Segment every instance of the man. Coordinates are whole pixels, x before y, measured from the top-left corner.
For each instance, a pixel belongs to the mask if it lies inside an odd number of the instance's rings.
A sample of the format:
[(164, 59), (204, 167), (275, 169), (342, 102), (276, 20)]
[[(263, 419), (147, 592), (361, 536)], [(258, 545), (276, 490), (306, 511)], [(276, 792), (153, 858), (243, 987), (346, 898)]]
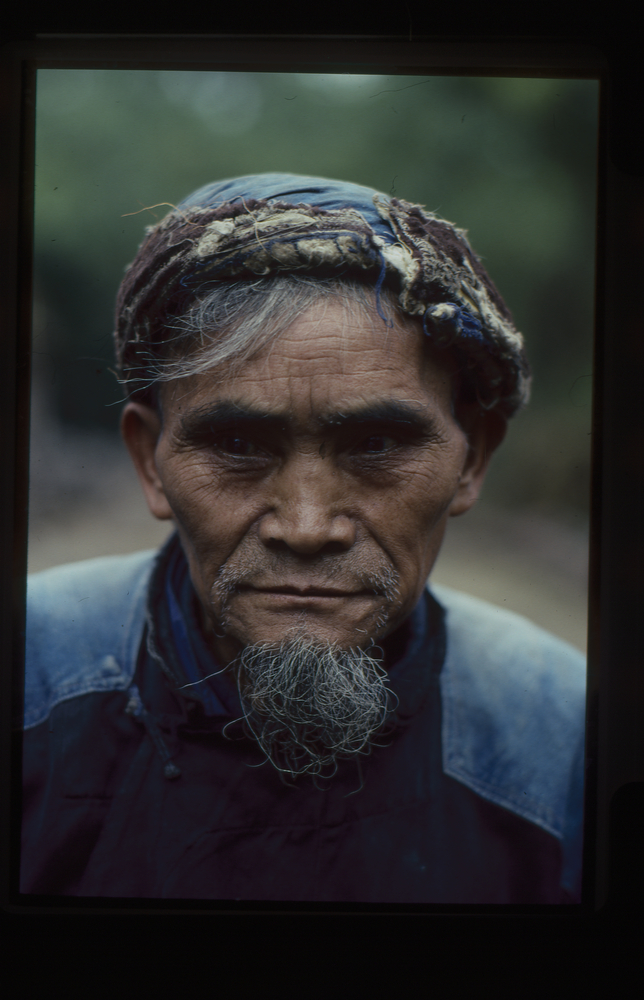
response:
[(270, 173), (215, 183), (195, 193), (150, 230), (123, 282), (117, 304), (116, 357), (127, 396), (121, 429), (153, 516), (174, 521), (176, 532), (160, 552), (95, 560), (38, 573), (30, 582), (27, 625), (22, 892), (76, 896), (381, 903), (575, 903), (580, 899), (585, 667), (580, 653), (521, 618), (448, 589), (425, 587), (450, 517), (467, 513), (480, 493), (489, 459), (504, 436), (506, 421), (528, 399), (529, 373), (521, 335), (463, 232), (419, 207), (353, 184)]

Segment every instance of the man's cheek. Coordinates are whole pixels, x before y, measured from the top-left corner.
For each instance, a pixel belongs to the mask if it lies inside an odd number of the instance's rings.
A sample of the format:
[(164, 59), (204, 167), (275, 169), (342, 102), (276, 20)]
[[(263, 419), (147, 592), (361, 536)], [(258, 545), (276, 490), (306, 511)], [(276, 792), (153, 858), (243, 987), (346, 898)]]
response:
[(178, 521), (190, 530), (211, 532), (214, 526), (221, 525), (231, 507), (225, 501), (225, 495), (219, 487), (216, 479), (201, 467), (188, 466), (183, 468), (168, 470), (164, 482), (164, 488), (167, 499)]
[(369, 519), (378, 529), (384, 540), (388, 537), (392, 543), (406, 551), (410, 549), (416, 550), (430, 535), (444, 517), (458, 487), (458, 477), (444, 475), (425, 466), (410, 474), (398, 490), (368, 506)]

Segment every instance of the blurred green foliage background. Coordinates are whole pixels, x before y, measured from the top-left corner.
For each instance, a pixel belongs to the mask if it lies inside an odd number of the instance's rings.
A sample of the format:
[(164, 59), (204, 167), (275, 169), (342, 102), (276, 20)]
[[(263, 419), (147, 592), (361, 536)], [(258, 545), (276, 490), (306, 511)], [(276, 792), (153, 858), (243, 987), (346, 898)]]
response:
[(484, 496), (497, 505), (526, 509), (585, 527), (589, 494), (598, 104), (598, 82), (590, 80), (377, 76), (106, 70), (38, 70), (37, 101), (33, 382), (47, 394), (54, 418), (66, 424), (117, 432), (121, 392), (111, 372), (113, 301), (126, 264), (131, 261), (147, 226), (169, 210), (157, 203), (176, 203), (202, 184), (234, 175), (276, 170), (343, 178), (421, 203), (465, 229), (525, 335), (534, 373), (533, 402), (514, 422), (493, 465)]

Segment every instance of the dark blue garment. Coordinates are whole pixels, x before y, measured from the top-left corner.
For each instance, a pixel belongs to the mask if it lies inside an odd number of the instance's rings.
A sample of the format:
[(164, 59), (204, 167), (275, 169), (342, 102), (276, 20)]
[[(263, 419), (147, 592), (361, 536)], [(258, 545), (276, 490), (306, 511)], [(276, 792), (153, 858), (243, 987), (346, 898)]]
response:
[[(223, 725), (234, 716), (209, 713), (215, 702), (198, 693), (206, 684), (182, 690), (187, 671), (171, 639), (179, 617), (190, 647), (198, 634), (194, 594), (185, 585), (174, 540), (161, 554), (148, 587), (148, 639), (141, 644), (135, 679), (137, 692), (181, 774), (168, 781), (164, 758), (142, 717), (131, 713), (132, 695), (112, 687), (56, 701), (44, 720), (24, 733), (25, 803), (22, 891), (30, 894), (136, 898), (378, 903), (554, 903), (578, 901), (562, 888), (562, 843), (540, 826), (482, 796), (443, 771), (440, 677), (445, 657), (446, 630), (442, 608), (427, 591), (414, 617), (386, 641), (392, 686), (399, 699), (395, 731), (378, 741), (370, 755), (341, 763), (336, 777), (316, 785), (309, 777), (287, 786), (238, 723)], [(223, 708), (226, 696), (218, 677), (206, 681)], [(210, 670), (199, 649), (187, 670)], [(167, 601), (169, 574), (180, 613)]]

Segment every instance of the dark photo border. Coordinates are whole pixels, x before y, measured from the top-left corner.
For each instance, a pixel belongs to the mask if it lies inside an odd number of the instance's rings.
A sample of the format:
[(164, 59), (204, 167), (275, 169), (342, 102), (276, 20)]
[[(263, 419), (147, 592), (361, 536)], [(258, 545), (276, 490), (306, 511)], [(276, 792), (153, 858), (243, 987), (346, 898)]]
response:
[[(317, 36), (51, 36), (13, 42), (4, 47), (1, 74), (4, 129), (9, 141), (1, 165), (2, 235), (7, 263), (0, 269), (3, 351), (1, 407), (4, 451), (0, 527), (0, 562), (2, 566), (1, 680), (2, 796), (2, 903), (5, 913), (136, 913), (429, 914), (439, 916), (524, 916), (545, 920), (627, 915), (636, 904), (642, 883), (635, 818), (640, 813), (644, 786), (644, 687), (641, 677), (640, 617), (644, 560), (644, 473), (641, 460), (644, 405), (643, 352), (638, 309), (639, 262), (644, 218), (644, 182), (637, 156), (629, 153), (617, 60), (599, 46), (569, 41), (507, 40)], [(216, 901), (106, 900), (23, 897), (16, 890), (24, 619), (24, 596), (27, 556), (30, 347), (34, 164), (35, 83), (38, 68), (188, 69), (248, 71), (524, 76), (597, 79), (600, 83), (599, 167), (591, 509), (584, 880), (581, 906), (554, 907), (394, 906), (347, 904), (223, 904)]]

